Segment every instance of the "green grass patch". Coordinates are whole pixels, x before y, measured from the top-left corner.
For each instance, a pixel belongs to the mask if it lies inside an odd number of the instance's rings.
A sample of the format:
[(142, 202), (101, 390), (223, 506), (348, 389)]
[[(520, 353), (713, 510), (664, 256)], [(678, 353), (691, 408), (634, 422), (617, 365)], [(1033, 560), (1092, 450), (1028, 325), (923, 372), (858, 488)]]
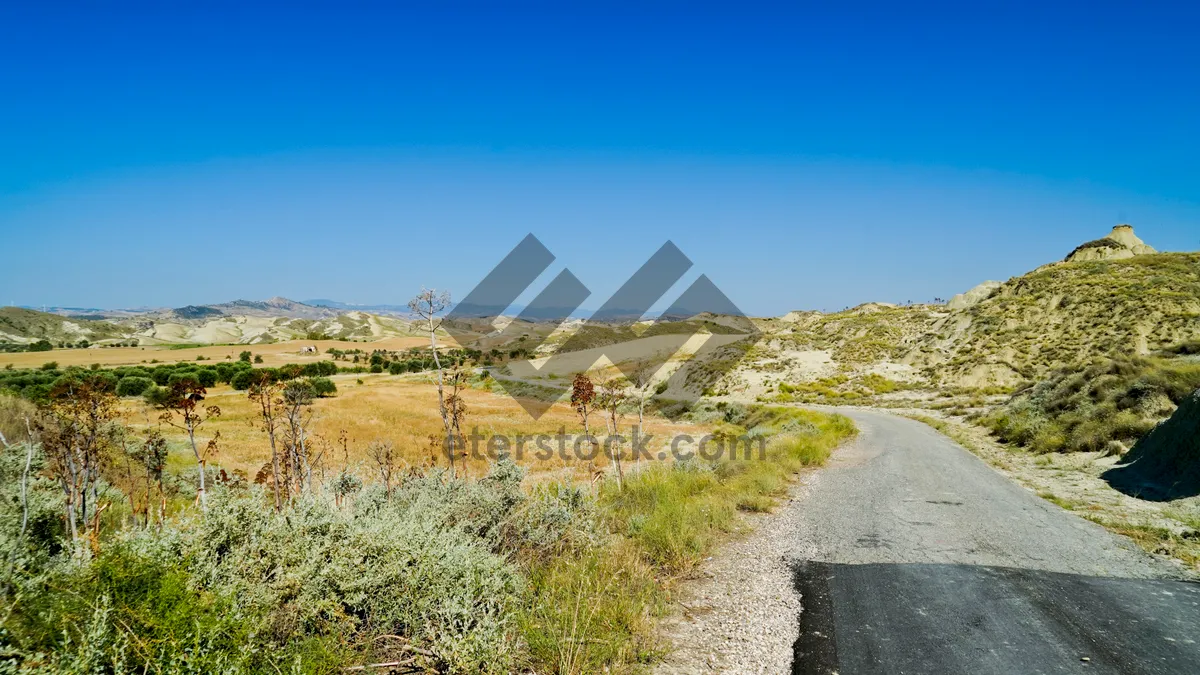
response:
[(610, 481), (601, 490), (600, 501), (614, 530), (634, 541), (650, 564), (672, 576), (688, 571), (722, 539), (742, 527), (737, 511), (770, 511), (800, 469), (823, 464), (837, 445), (858, 433), (852, 422), (843, 416), (789, 408), (767, 406), (748, 409), (740, 425), (728, 424), (714, 435), (728, 440), (745, 435), (769, 438), (761, 459), (755, 444), (751, 458), (725, 459), (711, 464), (689, 459), (669, 465), (655, 465), (628, 476), (622, 490)]

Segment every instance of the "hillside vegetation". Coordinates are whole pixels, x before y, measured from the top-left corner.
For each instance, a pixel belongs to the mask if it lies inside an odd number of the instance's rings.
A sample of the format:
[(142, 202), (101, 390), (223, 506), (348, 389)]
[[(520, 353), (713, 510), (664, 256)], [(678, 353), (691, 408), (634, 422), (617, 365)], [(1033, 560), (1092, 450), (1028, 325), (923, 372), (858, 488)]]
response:
[(998, 409), (980, 418), (1003, 441), (1027, 447), (1036, 452), (1081, 451), (1104, 451), (1119, 455), (1161, 421), (1171, 415), (1179, 404), (1200, 386), (1200, 362), (1178, 358), (1102, 358), (1082, 367), (1060, 369), (1043, 381), (1020, 392)]
[(1010, 389), (1098, 357), (1115, 358), (1152, 355), (1175, 345), (1200, 341), (1200, 253), (1154, 253), (1119, 259), (1055, 263), (999, 284), (982, 286), (978, 297), (949, 304), (894, 305), (870, 303), (837, 313), (795, 312), (781, 318), (757, 321), (763, 336), (742, 364), (712, 389), (761, 397), (774, 395), (782, 383), (793, 388), (837, 378), (852, 380), (873, 374), (928, 389)]
[(1050, 371), (1098, 356), (1147, 355), (1176, 344), (1200, 338), (1200, 253), (1162, 253), (1117, 260), (1076, 262), (1050, 265), (1002, 284), (991, 296), (961, 312), (952, 313), (937, 323), (906, 358), (935, 382), (972, 385), (1009, 384), (1045, 377)]

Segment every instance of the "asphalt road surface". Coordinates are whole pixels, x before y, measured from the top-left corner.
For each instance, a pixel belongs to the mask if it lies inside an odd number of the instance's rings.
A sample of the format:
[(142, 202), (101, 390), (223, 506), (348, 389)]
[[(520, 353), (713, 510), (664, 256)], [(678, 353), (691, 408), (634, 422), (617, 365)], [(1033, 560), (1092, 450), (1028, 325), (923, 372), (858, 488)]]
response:
[(792, 668), (795, 674), (950, 673), (1113, 673), (1200, 673), (1200, 585), (1179, 579), (1179, 568), (1146, 555), (1132, 543), (1042, 500), (998, 473), (948, 439), (921, 423), (877, 412), (846, 410), (863, 432), (858, 440), (837, 452), (802, 500), (803, 535), (815, 555), (795, 567), (795, 581), (803, 606)]

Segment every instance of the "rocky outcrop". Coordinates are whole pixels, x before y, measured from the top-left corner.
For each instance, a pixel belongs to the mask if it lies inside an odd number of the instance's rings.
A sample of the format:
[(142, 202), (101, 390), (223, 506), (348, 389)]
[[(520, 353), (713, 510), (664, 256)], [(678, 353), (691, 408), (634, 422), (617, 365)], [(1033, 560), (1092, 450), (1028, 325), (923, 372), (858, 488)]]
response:
[(1065, 258), (1065, 262), (1075, 262), (1131, 258), (1137, 255), (1156, 253), (1155, 249), (1146, 244), (1135, 235), (1132, 226), (1125, 224), (1121, 224), (1114, 227), (1112, 231), (1106, 237), (1087, 242), (1077, 247)]

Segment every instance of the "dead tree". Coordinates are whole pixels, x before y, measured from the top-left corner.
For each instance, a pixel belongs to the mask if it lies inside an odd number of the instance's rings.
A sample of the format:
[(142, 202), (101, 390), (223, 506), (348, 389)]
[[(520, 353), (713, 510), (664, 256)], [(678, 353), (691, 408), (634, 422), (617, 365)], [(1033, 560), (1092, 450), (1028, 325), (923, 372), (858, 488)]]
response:
[(167, 441), (157, 429), (150, 429), (145, 440), (133, 450), (132, 458), (139, 462), (145, 476), (146, 494), (145, 512), (146, 526), (150, 524), (153, 514), (151, 506), (157, 496), (158, 507), (157, 521), (160, 525), (164, 522), (166, 502), (164, 483), (164, 475), (168, 453)]
[(452, 425), (444, 393), (443, 373), (437, 349), (437, 331), (441, 324), (440, 314), (449, 306), (451, 300), (449, 292), (439, 292), (433, 289), (423, 288), (408, 304), (409, 309), (419, 318), (422, 329), (428, 332), (430, 339), (430, 348), (436, 372), (436, 379), (440, 413), (443, 423), (447, 445), (451, 446), (450, 459), (452, 475), (456, 474), (455, 469), (452, 434)]
[(283, 497), (280, 490), (280, 461), (276, 441), (277, 432), (280, 424), (281, 410), (284, 402), (280, 395), (283, 386), (275, 381), (271, 374), (262, 370), (254, 372), (254, 379), (248, 390), (248, 398), (255, 403), (259, 413), (259, 428), (267, 434), (270, 442), (272, 471), (272, 485), (275, 508), (277, 512), (282, 509)]
[(203, 511), (207, 511), (207, 502), (205, 468), (208, 456), (216, 450), (215, 438), (209, 441), (204, 452), (199, 451), (196, 440), (196, 432), (207, 420), (221, 416), (221, 412), (219, 406), (200, 407), (207, 394), (205, 387), (195, 380), (185, 379), (169, 385), (163, 393), (157, 397), (156, 404), (162, 411), (160, 421), (183, 431), (187, 434), (197, 464), (199, 484), (197, 497)]
[(292, 381), (283, 387), (282, 396), (285, 442), (287, 453), (287, 469), (297, 494), (311, 487), (311, 472), (309, 430), (312, 420), (311, 408), (314, 396), (311, 385), (303, 381)]
[(461, 365), (456, 363), (447, 380), (450, 385), (450, 393), (445, 402), (447, 415), (450, 422), (450, 433), (447, 438), (447, 451), (453, 461), (456, 454), (461, 453), (465, 470), (467, 465), (466, 438), (462, 431), (463, 424), (467, 413), (467, 406), (462, 394), (468, 383), (469, 374), (462, 369)]
[(392, 482), (396, 475), (396, 458), (393, 444), (388, 441), (375, 441), (368, 445), (367, 452), (368, 456), (376, 463), (380, 478), (384, 485), (386, 498), (390, 500), (392, 489)]

